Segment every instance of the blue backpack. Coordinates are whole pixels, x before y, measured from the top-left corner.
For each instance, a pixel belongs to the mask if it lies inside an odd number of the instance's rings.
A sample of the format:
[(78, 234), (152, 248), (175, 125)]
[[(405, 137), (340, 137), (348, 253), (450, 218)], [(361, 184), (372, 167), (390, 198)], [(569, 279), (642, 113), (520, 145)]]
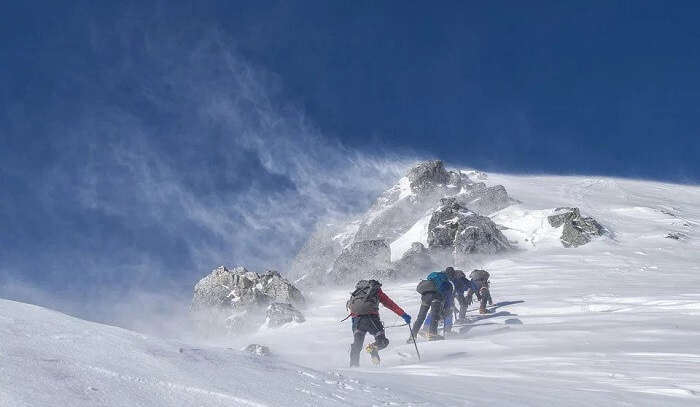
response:
[(427, 277), (427, 281), (432, 281), (435, 286), (436, 290), (441, 291), (444, 284), (448, 281), (448, 277), (446, 273), (442, 272), (431, 272)]

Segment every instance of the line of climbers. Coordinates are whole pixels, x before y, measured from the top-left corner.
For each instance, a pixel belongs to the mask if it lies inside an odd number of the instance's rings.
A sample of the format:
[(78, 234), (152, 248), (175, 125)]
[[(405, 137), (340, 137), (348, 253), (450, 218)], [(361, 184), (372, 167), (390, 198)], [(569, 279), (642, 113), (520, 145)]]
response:
[[(451, 334), (453, 313), (458, 315), (457, 322), (464, 322), (467, 308), (472, 302), (472, 298), (475, 294), (480, 302), (479, 312), (483, 314), (487, 313), (486, 304), (493, 305), (489, 289), (489, 273), (484, 270), (472, 270), (468, 279), (463, 271), (448, 267), (444, 270), (430, 273), (425, 280), (420, 281), (416, 289), (421, 296), (421, 304), (416, 318), (411, 329), (411, 336), (407, 343), (412, 343), (417, 335), (424, 334), (428, 340), (439, 340), (445, 338), (437, 333), (439, 321), (443, 320), (445, 335)], [(359, 359), (366, 334), (370, 333), (376, 339), (365, 348), (374, 363), (380, 363), (378, 351), (387, 347), (389, 343), (379, 316), (379, 303), (400, 316), (410, 328), (411, 317), (381, 290), (381, 283), (376, 280), (359, 280), (346, 305), (352, 319), (352, 330), (354, 339), (350, 351), (350, 367), (359, 366)], [(459, 312), (454, 305), (455, 299), (459, 304)]]

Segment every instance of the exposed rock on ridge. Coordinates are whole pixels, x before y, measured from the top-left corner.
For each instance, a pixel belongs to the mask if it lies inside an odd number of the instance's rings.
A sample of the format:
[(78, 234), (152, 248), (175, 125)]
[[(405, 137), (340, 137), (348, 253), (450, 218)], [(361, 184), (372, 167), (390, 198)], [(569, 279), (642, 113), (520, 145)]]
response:
[(555, 214), (548, 217), (548, 221), (552, 227), (557, 227), (564, 226), (560, 240), (565, 247), (577, 247), (590, 242), (595, 237), (604, 235), (607, 230), (591, 217), (582, 217), (578, 208), (573, 208), (563, 207), (555, 209)]
[[(429, 247), (422, 253), (404, 253), (406, 260), (392, 266), (389, 245), (407, 232), (415, 224), (438, 207), (442, 198), (453, 198), (461, 205), (477, 215), (485, 216), (511, 205), (515, 201), (509, 197), (504, 187), (499, 185), (487, 186), (484, 182), (486, 175), (477, 171), (448, 171), (440, 159), (419, 163), (408, 171), (398, 183), (385, 191), (362, 217), (353, 221), (335, 222), (321, 221), (292, 263), (293, 274), (301, 278), (296, 281), (300, 284), (308, 284), (312, 282), (339, 283), (360, 276), (392, 276), (438, 260), (442, 261), (442, 253), (438, 259)], [(458, 251), (463, 254), (489, 252), (482, 244), (483, 236), (473, 236), (466, 232), (457, 240), (460, 245)], [(381, 251), (376, 243), (362, 243), (367, 241), (374, 242), (384, 240)], [(478, 226), (486, 230), (481, 221)], [(369, 256), (365, 261), (362, 256)]]
[(295, 311), (294, 306), (303, 306), (305, 302), (303, 295), (295, 286), (275, 271), (267, 271), (263, 273), (250, 272), (243, 267), (236, 267), (232, 271), (221, 265), (203, 278), (195, 285), (191, 309), (196, 318), (201, 322), (218, 327), (225, 327), (230, 331), (236, 331), (258, 326), (265, 321), (265, 311), (268, 306), (275, 304), (282, 304), (286, 305)]
[(442, 206), (433, 213), (428, 228), (428, 240), (429, 248), (436, 249), (450, 250), (455, 254), (466, 254), (477, 253), (494, 254), (510, 248), (510, 244), (490, 218), (478, 215), (461, 205), (453, 198), (446, 198), (441, 200)]

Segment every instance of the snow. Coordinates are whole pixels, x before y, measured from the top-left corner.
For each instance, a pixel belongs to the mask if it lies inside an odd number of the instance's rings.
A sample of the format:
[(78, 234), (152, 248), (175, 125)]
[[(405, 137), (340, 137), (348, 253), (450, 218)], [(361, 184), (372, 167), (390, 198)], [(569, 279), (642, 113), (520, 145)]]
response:
[(432, 213), (429, 213), (414, 224), (410, 229), (390, 244), (391, 256), (391, 261), (393, 262), (399, 260), (411, 247), (412, 243), (417, 242), (421, 243), (427, 247), (428, 232), (428, 228)]
[(399, 182), (400, 194), (398, 200), (400, 200), (412, 195), (416, 195), (415, 194), (412, 190), (408, 177), (402, 177)]
[[(512, 196), (522, 202), (492, 215), (495, 221), (511, 228), (503, 232), (523, 249), (475, 260), (492, 274), (493, 313), (480, 317), (470, 308), (470, 322), (456, 328), (457, 335), (440, 342), (418, 342), (423, 360), (417, 360), (413, 346), (405, 343), (409, 333), (399, 317), (382, 308), (382, 316), (391, 345), (381, 352), (382, 368), (372, 367), (364, 354), (359, 369), (346, 368), (352, 335), (349, 321), (338, 322), (347, 315), (344, 305), (351, 287), (340, 289), (327, 288), (312, 298), (305, 312), (306, 322), (275, 329), (262, 329), (250, 336), (202, 340), (186, 344), (83, 321), (37, 307), (0, 300), (0, 406), (69, 406), (380, 405), (463, 406), (468, 405), (529, 406), (568, 405), (697, 406), (700, 402), (700, 235), (700, 187), (653, 182), (587, 177), (522, 176), (489, 174), (490, 182), (504, 185)], [(545, 215), (560, 206), (576, 206), (608, 228), (612, 235), (577, 248), (564, 248), (558, 242), (557, 230), (548, 226)], [(414, 317), (420, 304), (414, 281), (386, 282), (382, 290)], [(423, 226), (418, 223), (392, 244), (392, 258), (413, 241), (421, 241)], [(252, 342), (267, 345), (276, 356), (267, 359), (246, 355), (236, 350)], [(683, 231), (687, 240), (664, 239), (667, 233)]]
[(491, 219), (498, 225), (507, 227), (502, 232), (510, 242), (514, 242), (517, 248), (535, 250), (545, 248), (561, 247), (560, 237), (562, 233), (563, 225), (557, 228), (552, 227), (547, 218), (555, 212), (551, 209), (537, 210), (530, 210), (526, 209), (521, 205), (512, 205), (491, 215)]
[(323, 372), (289, 363), (276, 357), (258, 357), (224, 346), (213, 347), (199, 345), (195, 347), (174, 341), (150, 337), (123, 329), (80, 320), (51, 310), (6, 300), (0, 300), (0, 403), (3, 407), (108, 406), (286, 406), (347, 405), (346, 400), (357, 400), (357, 405), (377, 405), (391, 399), (401, 406), (408, 396), (344, 375), (341, 371)]

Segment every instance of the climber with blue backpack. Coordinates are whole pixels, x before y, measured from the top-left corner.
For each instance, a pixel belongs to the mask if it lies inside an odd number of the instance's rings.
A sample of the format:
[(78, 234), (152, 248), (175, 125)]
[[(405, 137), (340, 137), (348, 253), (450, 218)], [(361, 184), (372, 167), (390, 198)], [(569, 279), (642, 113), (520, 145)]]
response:
[[(421, 281), (415, 289), (421, 296), (421, 305), (419, 311), (412, 328), (412, 336), (409, 338), (408, 343), (412, 342), (420, 330), (430, 310), (430, 323), (427, 335), (428, 340), (439, 340), (445, 338), (437, 334), (437, 330), (439, 319), (448, 313), (451, 314), (451, 310), (453, 286), (450, 282), (447, 274), (443, 271), (430, 273), (425, 280)], [(451, 316), (450, 314), (448, 327), (451, 326)]]
[[(443, 306), (442, 313), (442, 318), (445, 336), (450, 334), (453, 323), (453, 315), (456, 319), (458, 315), (459, 317), (456, 322), (464, 322), (467, 308), (467, 301), (465, 297), (465, 293), (471, 284), (462, 270), (457, 270), (450, 266), (445, 268), (444, 272), (447, 276), (452, 286), (452, 295), (447, 298)], [(421, 332), (428, 332), (432, 319), (429, 314), (425, 321)], [(455, 299), (459, 304), (459, 311), (454, 305)]]

